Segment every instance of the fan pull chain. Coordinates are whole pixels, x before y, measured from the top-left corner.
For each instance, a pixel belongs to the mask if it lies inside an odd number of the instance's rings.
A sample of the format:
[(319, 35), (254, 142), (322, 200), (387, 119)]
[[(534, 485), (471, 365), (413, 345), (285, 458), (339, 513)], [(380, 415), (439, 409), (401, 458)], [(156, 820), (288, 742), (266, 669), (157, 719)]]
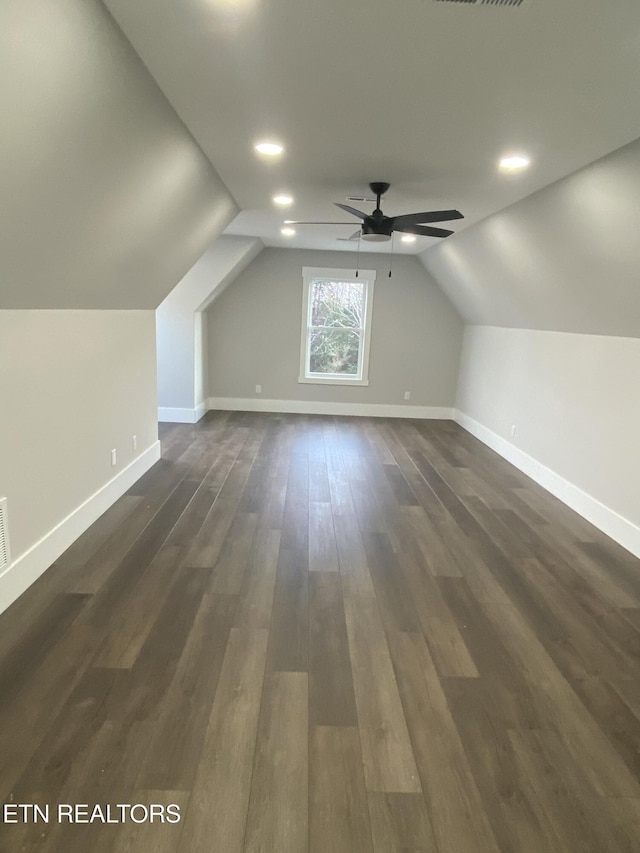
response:
[(390, 263), (390, 267), (388, 275), (390, 279), (392, 275), (392, 263), (393, 259), (394, 241), (395, 232), (392, 231), (391, 238), (391, 246)]
[(355, 277), (358, 278), (359, 274), (359, 260), (360, 246), (362, 233), (362, 229), (361, 228), (360, 233), (358, 238), (357, 255), (356, 268)]

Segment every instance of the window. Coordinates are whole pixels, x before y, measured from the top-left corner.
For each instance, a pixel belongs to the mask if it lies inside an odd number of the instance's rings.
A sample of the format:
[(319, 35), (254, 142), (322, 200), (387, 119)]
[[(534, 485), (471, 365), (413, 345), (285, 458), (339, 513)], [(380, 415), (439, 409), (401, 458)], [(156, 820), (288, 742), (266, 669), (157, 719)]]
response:
[(368, 364), (374, 281), (377, 272), (369, 270), (360, 270), (357, 278), (353, 270), (305, 268), (303, 270), (303, 311), (300, 382), (311, 383), (368, 385)]

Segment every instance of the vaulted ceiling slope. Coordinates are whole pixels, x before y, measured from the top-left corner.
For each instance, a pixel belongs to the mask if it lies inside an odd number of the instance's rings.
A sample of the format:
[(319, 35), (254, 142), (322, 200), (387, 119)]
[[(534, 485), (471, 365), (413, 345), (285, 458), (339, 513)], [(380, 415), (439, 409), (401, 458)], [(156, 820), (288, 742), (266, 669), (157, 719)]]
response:
[[(389, 215), (458, 207), (466, 218), (452, 224), (456, 233), (640, 136), (640, 3), (636, 0), (524, 0), (520, 6), (429, 0), (124, 0), (105, 0), (121, 27), (242, 208), (227, 233), (261, 238), (268, 246), (347, 250), (353, 245), (338, 240), (353, 233), (358, 221), (333, 206), (350, 195), (370, 195), (369, 181), (391, 182), (382, 209)], [(254, 156), (253, 143), (262, 136), (276, 136), (286, 149), (279, 160), (269, 163)], [(531, 168), (517, 175), (500, 173), (496, 162), (504, 154), (522, 150), (531, 157)], [(346, 226), (300, 226), (292, 237), (279, 234), (283, 219), (348, 221)], [(438, 239), (422, 236), (411, 246), (395, 241), (394, 251), (419, 254)], [(275, 210), (271, 196), (287, 189), (296, 199), (286, 212)], [(389, 252), (385, 243), (367, 250)]]
[(538, 192), (422, 254), (421, 259), (467, 323), (632, 337), (640, 337), (640, 139)]
[(4, 0), (0, 6), (0, 42), (3, 130), (0, 136), (0, 234), (0, 308), (155, 308), (238, 211), (234, 200), (107, 11), (99, 0), (64, 0), (48, 3), (37, 0)]

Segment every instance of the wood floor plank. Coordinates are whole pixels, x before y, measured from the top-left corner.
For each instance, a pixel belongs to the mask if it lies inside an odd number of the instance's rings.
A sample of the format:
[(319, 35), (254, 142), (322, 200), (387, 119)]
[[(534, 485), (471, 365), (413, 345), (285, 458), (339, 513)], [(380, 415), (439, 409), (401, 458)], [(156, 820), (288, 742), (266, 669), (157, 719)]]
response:
[(488, 615), (495, 630), (500, 636), (519, 667), (538, 688), (533, 695), (537, 709), (553, 724), (555, 729), (562, 732), (570, 752), (600, 796), (625, 797), (640, 797), (640, 785), (630, 772), (548, 655), (532, 629), (528, 626), (489, 570), (478, 563), (475, 575), (467, 575), (467, 581), (478, 602)]
[(378, 533), (363, 533), (363, 540), (367, 562), (374, 586), (381, 616), (386, 629), (393, 631), (420, 631), (420, 626), (418, 616), (399, 564), (399, 560), (393, 550), (387, 535)]
[(308, 688), (307, 674), (295, 672), (276, 672), (266, 677), (261, 709), (244, 847), (245, 853), (259, 853), (270, 850), (286, 850), (292, 853), (305, 853), (308, 849)]
[(120, 530), (127, 522), (133, 511), (141, 502), (141, 498), (127, 493), (114, 504), (57, 559), (51, 569), (71, 574), (71, 572), (81, 570), (84, 565), (94, 554), (99, 547), (116, 533), (120, 535)]
[(446, 700), (434, 665), (422, 635), (397, 633), (390, 641), (395, 672), (410, 731), (412, 744), (420, 774), (438, 850), (454, 850), (458, 853), (498, 853), (499, 849), (492, 832), (476, 782)]
[(24, 635), (13, 647), (9, 649), (0, 663), (0, 712), (8, 707), (15, 699), (20, 690), (28, 680), (31, 671), (43, 657), (43, 651), (53, 648), (65, 633), (88, 601), (88, 596), (76, 594), (63, 594), (55, 597), (29, 632)]
[(318, 425), (312, 431), (309, 443), (309, 502), (327, 503), (331, 500), (327, 464), (322, 427)]
[(534, 698), (534, 690), (522, 670), (517, 664), (509, 646), (503, 639), (493, 623), (478, 603), (465, 579), (439, 578), (437, 583), (450, 610), (464, 630), (467, 646), (470, 650), (479, 675), (489, 685), (501, 710), (502, 717), (512, 726), (538, 727), (542, 724)]
[(634, 590), (630, 589), (624, 578), (616, 575), (589, 555), (566, 529), (559, 527), (557, 523), (550, 523), (543, 527), (534, 529), (519, 518), (517, 513), (507, 515), (500, 513), (501, 517), (506, 518), (509, 525), (514, 528), (522, 539), (532, 545), (534, 554), (544, 563), (554, 568), (559, 564), (567, 564), (577, 569), (582, 580), (590, 585), (604, 601), (615, 607), (635, 607), (639, 605), (639, 600)]
[(203, 745), (201, 758), (191, 795), (178, 850), (183, 853), (206, 849), (240, 853), (243, 848), (256, 741), (268, 638), (267, 631), (240, 631), (234, 628), (231, 632), (219, 681)]
[(384, 473), (390, 485), (394, 495), (399, 505), (404, 506), (416, 506), (420, 503), (403, 474), (395, 463), (391, 464), (386, 463), (383, 467)]
[(341, 579), (339, 575), (333, 573), (326, 575), (311, 575), (309, 581), (309, 713), (311, 726), (357, 726), (356, 708), (345, 618)]
[(116, 674), (113, 670), (91, 668), (85, 671), (74, 688), (65, 704), (53, 721), (42, 744), (35, 752), (12, 791), (12, 799), (17, 802), (35, 802), (43, 806), (55, 800), (70, 774), (74, 760), (90, 738), (93, 730), (100, 725), (103, 718), (101, 714), (103, 703), (113, 684)]
[(373, 842), (373, 848), (376, 853), (437, 853), (437, 848), (424, 798), (421, 794), (410, 794), (368, 793)]
[(400, 518), (402, 522), (399, 533), (396, 537), (394, 546), (398, 550), (405, 548), (408, 541), (417, 543), (419, 549), (432, 575), (437, 576), (448, 576), (459, 577), (463, 575), (458, 560), (442, 536), (443, 522), (437, 524), (430, 519), (421, 506), (409, 506), (401, 509)]
[(637, 820), (637, 798), (615, 798), (621, 822), (615, 820), (610, 809), (611, 798), (596, 796), (569, 755), (562, 739), (554, 732), (530, 730), (509, 733), (524, 774), (531, 784), (531, 800), (537, 802), (539, 815), (556, 839), (555, 849), (568, 853), (578, 850), (594, 853), (609, 849), (626, 853), (637, 850), (638, 837), (631, 838), (625, 829)]
[(180, 803), (183, 818), (178, 825), (77, 826), (51, 823), (1, 827), (0, 852), (120, 853), (124, 850), (354, 853), (637, 853), (640, 822), (640, 562), (454, 422), (239, 412), (209, 412), (198, 424), (160, 425), (163, 458), (0, 617), (0, 801), (112, 803), (151, 800)]
[(528, 787), (523, 781), (516, 750), (509, 736), (510, 731), (518, 730), (512, 716), (504, 706), (494, 678), (472, 680), (464, 679), (443, 679), (443, 687), (495, 837), (501, 850), (516, 850), (522, 853), (555, 853), (558, 847), (557, 835), (539, 813), (536, 797), (528, 797)]
[(179, 484), (135, 541), (124, 557), (96, 592), (83, 611), (82, 618), (95, 627), (100, 628), (106, 625), (120, 606), (125, 602), (167, 539), (172, 529), (192, 498), (197, 488), (197, 484), (185, 480)]
[(346, 620), (363, 754), (365, 777), (368, 791), (411, 793), (421, 792), (421, 786), (394, 675), (386, 639), (376, 602), (368, 597), (355, 597), (349, 594), (345, 600)]
[(308, 668), (308, 594), (309, 574), (307, 568), (307, 553), (283, 536), (280, 545), (274, 593), (270, 639), (269, 668), (274, 671), (295, 671), (306, 672)]
[(155, 716), (172, 680), (185, 646), (189, 640), (196, 615), (207, 587), (209, 577), (207, 571), (182, 568), (176, 575), (164, 604), (146, 639), (131, 670), (120, 670), (108, 698), (108, 704), (113, 718), (145, 720)]
[(252, 548), (240, 592), (234, 627), (241, 629), (269, 629), (272, 617), (274, 590), (279, 555), (281, 534), (280, 530), (264, 529), (260, 524), (253, 539)]
[(291, 460), (291, 451), (295, 438), (295, 427), (281, 418), (277, 422), (277, 439), (275, 443), (272, 458), (267, 470), (267, 480), (266, 487), (263, 492), (263, 503), (260, 512), (260, 526), (270, 529), (281, 529), (283, 525), (284, 510), (288, 488), (289, 475)]
[(152, 735), (149, 748), (141, 763), (135, 784), (143, 788), (191, 790), (199, 762), (202, 747), (237, 606), (237, 597), (206, 593), (202, 597), (184, 648), (169, 684), (159, 702), (152, 724)]
[(349, 478), (344, 463), (337, 435), (338, 431), (331, 420), (324, 428), (325, 453), (330, 499), (333, 516), (355, 515), (355, 510), (349, 485)]
[(186, 558), (187, 564), (197, 567), (213, 568), (219, 556), (229, 529), (241, 500), (266, 427), (266, 421), (256, 427), (247, 437), (225, 478), (218, 495), (197, 536)]
[(345, 597), (349, 595), (359, 598), (364, 596), (375, 600), (375, 591), (369, 570), (363, 542), (359, 527), (355, 516), (334, 517), (334, 526), (339, 560), (339, 564)]
[(258, 515), (254, 513), (246, 513), (236, 512), (223, 543), (220, 553), (214, 567), (211, 591), (231, 595), (239, 594), (252, 551), (254, 538), (258, 521)]
[(572, 680), (571, 685), (593, 718), (607, 734), (609, 740), (636, 779), (640, 779), (640, 720), (619, 695), (604, 679), (592, 676), (581, 679)]
[(314, 501), (309, 501), (309, 572), (335, 572), (339, 570), (331, 504)]
[(171, 547), (165, 545), (154, 558), (137, 585), (110, 619), (110, 629), (92, 665), (128, 669), (134, 664), (165, 602), (180, 562), (180, 549), (176, 546)]
[(132, 511), (126, 525), (106, 539), (98, 548), (81, 566), (81, 570), (74, 574), (68, 588), (72, 592), (83, 594), (92, 594), (98, 591), (119, 565), (159, 511), (156, 503), (140, 501)]
[(178, 813), (181, 817), (186, 813), (189, 799), (189, 792), (180, 790), (156, 790), (142, 789), (135, 792), (133, 802), (145, 805), (152, 804), (164, 807), (164, 812), (154, 811), (158, 816), (153, 822), (149, 820), (143, 824), (137, 824), (132, 820), (124, 824), (115, 841), (112, 853), (174, 853), (178, 845), (182, 827), (180, 822), (173, 823), (169, 822)]
[(293, 671), (306, 672), (308, 668), (308, 638), (309, 616), (308, 612), (309, 556), (308, 493), (308, 461), (306, 453), (306, 440), (303, 433), (298, 440), (296, 455), (291, 460), (281, 535), (274, 594), (270, 636), (269, 669), (273, 671)]
[(101, 636), (85, 626), (74, 623), (55, 646), (47, 651), (41, 660), (30, 666), (30, 677), (16, 694), (15, 699), (0, 712), (0, 800), (4, 801), (18, 777), (40, 744), (45, 739), (50, 726), (88, 666), (99, 645)]
[(456, 620), (446, 601), (441, 589), (440, 581), (430, 575), (424, 564), (416, 554), (404, 549), (398, 556), (400, 569), (405, 580), (407, 592), (417, 613), (420, 627), (425, 638), (437, 669), (441, 676), (474, 678), (478, 676), (477, 668), (469, 649), (466, 638), (467, 626), (463, 620)]
[(309, 737), (309, 800), (310, 806), (309, 853), (373, 853), (370, 824), (363, 770), (359, 733), (357, 727), (312, 726)]
[(394, 456), (395, 461), (417, 499), (419, 504), (432, 520), (440, 520), (446, 516), (446, 511), (443, 505), (424, 478), (410, 455), (410, 450), (413, 446), (410, 439), (411, 431), (404, 423), (389, 425), (385, 425), (380, 428), (385, 439)]

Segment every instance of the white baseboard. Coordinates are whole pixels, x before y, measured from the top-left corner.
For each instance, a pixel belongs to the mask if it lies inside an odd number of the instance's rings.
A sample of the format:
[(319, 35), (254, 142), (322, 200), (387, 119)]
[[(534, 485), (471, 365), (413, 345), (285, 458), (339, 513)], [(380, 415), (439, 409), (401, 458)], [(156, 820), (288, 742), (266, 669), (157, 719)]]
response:
[(640, 558), (640, 528), (636, 525), (526, 453), (499, 435), (459, 410), (454, 410), (454, 420), (464, 428), (532, 479), (634, 555)]
[(418, 406), (395, 404), (380, 404), (325, 402), (290, 400), (276, 400), (270, 399), (213, 397), (208, 399), (208, 409), (214, 410), (285, 413), (298, 414), (314, 414), (400, 418), (431, 419), (453, 419), (453, 411), (452, 407)]
[(83, 533), (156, 462), (160, 459), (161, 451), (160, 442), (156, 441), (118, 474), (87, 499), (43, 537), (26, 551), (14, 560), (0, 576), (0, 613), (8, 607)]
[(195, 409), (186, 408), (158, 407), (158, 420), (161, 422), (184, 423), (197, 423), (207, 411), (207, 401), (200, 403)]

